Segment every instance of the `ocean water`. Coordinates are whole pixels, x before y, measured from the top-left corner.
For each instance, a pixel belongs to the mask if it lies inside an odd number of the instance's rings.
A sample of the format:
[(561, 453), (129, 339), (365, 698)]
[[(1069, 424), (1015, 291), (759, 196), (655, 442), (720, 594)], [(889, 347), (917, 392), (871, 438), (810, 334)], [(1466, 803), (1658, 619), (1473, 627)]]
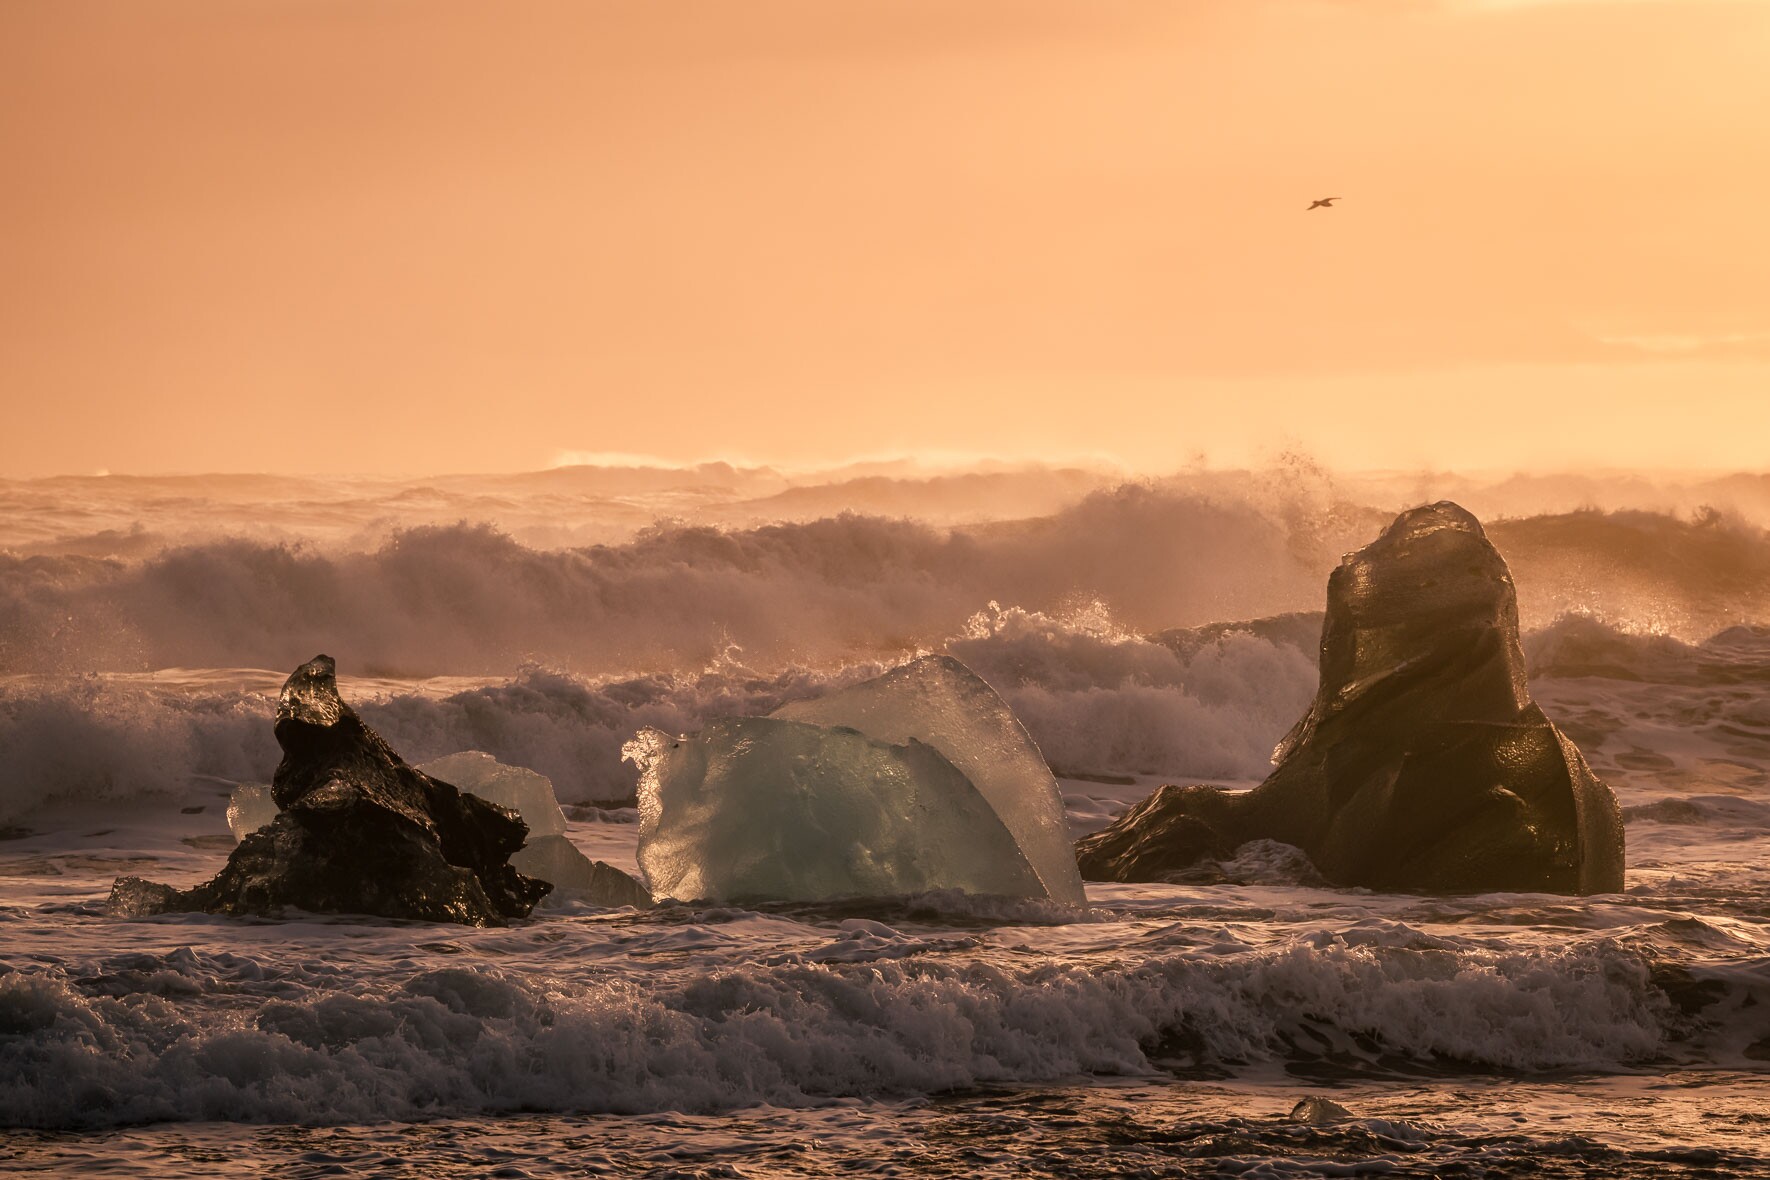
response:
[(667, 906), (645, 913), (557, 904), (501, 931), (310, 915), (279, 922), (183, 915), (122, 922), (102, 913), (111, 879), (129, 872), (188, 886), (215, 872), (231, 847), (224, 807), (233, 782), (266, 779), (277, 757), (268, 719), (286, 670), (322, 649), (339, 658), (346, 698), (411, 762), (473, 747), (552, 776), (584, 852), (633, 869), (637, 829), (620, 744), (642, 725), (681, 730), (828, 691), (923, 651), (950, 650), (1003, 692), (1060, 776), (1074, 833), (1092, 832), (1163, 781), (1252, 784), (1311, 695), (1325, 571), (1419, 489), (1261, 477), (1119, 484), (1095, 474), (879, 475), (848, 481), (692, 471), (512, 476), (467, 504), (458, 486), (190, 482), (177, 488), (13, 484), (0, 591), (0, 1172), (49, 1175), (674, 1176), (1737, 1176), (1770, 1175), (1770, 583), (1770, 551), (1742, 477), (1698, 489), (1564, 482), (1546, 491), (1499, 483), (1460, 490), (1515, 510), (1489, 526), (1519, 585), (1534, 694), (1620, 796), (1628, 831), (1628, 881), (1621, 895), (1416, 897), (1324, 888), (1292, 849), (1251, 844), (1209, 882), (1089, 887), (1085, 909), (941, 894), (820, 906)]

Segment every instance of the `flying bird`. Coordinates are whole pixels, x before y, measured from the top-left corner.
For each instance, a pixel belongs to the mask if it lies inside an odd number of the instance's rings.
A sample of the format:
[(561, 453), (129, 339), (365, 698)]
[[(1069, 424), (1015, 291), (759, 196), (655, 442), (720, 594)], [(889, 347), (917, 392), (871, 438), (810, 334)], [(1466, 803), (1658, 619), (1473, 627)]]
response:
[(1332, 202), (1343, 198), (1339, 197), (1331, 197), (1329, 198), (1315, 200), (1305, 211), (1311, 211), (1318, 207), (1322, 207), (1333, 208)]

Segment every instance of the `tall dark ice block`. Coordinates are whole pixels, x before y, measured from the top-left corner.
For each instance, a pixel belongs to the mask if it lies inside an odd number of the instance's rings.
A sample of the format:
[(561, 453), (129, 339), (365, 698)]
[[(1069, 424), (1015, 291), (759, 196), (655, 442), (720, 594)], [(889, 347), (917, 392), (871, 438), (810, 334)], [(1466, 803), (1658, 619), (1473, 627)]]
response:
[(1519, 638), (1515, 590), (1509, 571), (1474, 516), (1453, 503), (1441, 502), (1402, 513), (1376, 541), (1345, 558), (1330, 577), (1321, 647), (1321, 680), (1316, 699), (1275, 751), (1275, 770), (1258, 788), (1239, 795), (1208, 787), (1164, 787), (1107, 828), (1077, 843), (1084, 878), (1111, 881), (1159, 881), (1205, 860), (1227, 858), (1245, 841), (1268, 838), (1298, 846), (1334, 884), (1411, 892), (1540, 891), (1579, 894), (1619, 891), (1623, 883), (1623, 827), (1617, 802), (1574, 745), (1531, 700)]

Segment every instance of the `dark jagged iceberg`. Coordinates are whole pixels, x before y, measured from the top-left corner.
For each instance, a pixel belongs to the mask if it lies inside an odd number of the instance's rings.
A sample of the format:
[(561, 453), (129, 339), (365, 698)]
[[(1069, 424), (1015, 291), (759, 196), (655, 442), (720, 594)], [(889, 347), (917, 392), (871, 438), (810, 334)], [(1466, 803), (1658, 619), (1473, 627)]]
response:
[(1202, 786), (1163, 788), (1077, 847), (1083, 877), (1095, 881), (1156, 881), (1184, 875), (1203, 861), (1228, 859), (1246, 841), (1269, 838), (1302, 848), (1326, 879), (1338, 885), (1428, 893), (1531, 891), (1582, 894), (1619, 891), (1623, 885), (1623, 830), (1617, 802), (1574, 746), (1531, 700), (1519, 638), (1515, 590), (1509, 571), (1474, 516), (1451, 502), (1405, 511), (1375, 542), (1344, 558), (1330, 578), (1321, 644), (1321, 682), (1314, 704), (1274, 752), (1275, 771), (1245, 795)]
[(281, 691), (274, 733), (284, 753), (273, 780), (272, 795), (280, 810), (273, 822), (244, 837), (216, 878), (185, 891), (127, 876), (113, 886), (110, 911), (122, 915), (190, 911), (230, 914), (274, 914), (286, 908), (494, 926), (528, 915), (550, 886), (520, 873), (507, 862), (524, 844), (528, 829), (516, 812), (488, 802), (408, 766), (338, 695), (334, 660), (322, 654), (294, 671)]

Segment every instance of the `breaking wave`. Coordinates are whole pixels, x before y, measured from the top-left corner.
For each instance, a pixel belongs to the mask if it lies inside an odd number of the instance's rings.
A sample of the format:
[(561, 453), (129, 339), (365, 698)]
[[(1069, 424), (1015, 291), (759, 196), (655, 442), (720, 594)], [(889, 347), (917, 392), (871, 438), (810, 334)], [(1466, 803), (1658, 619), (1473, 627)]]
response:
[[(1001, 692), (1059, 774), (1155, 775), (1178, 781), (1250, 780), (1265, 777), (1274, 744), (1305, 710), (1315, 690), (1319, 613), (1140, 635), (1123, 628), (1101, 604), (1051, 614), (991, 604), (936, 647), (959, 657)], [(404, 687), (386, 681), (347, 693), (367, 720), (412, 762), (473, 748), (547, 774), (566, 802), (607, 802), (631, 797), (636, 780), (619, 749), (641, 726), (690, 733), (719, 717), (758, 714), (877, 675), (896, 658), (757, 671), (729, 654), (693, 671), (597, 678), (529, 664), (509, 678)], [(270, 729), (280, 672), (216, 673), (195, 677), (14, 677), (0, 683), (0, 824), (57, 802), (83, 803), (185, 791), (194, 776), (233, 782), (268, 780), (280, 756)], [(1699, 644), (1623, 631), (1585, 616), (1570, 616), (1524, 637), (1533, 677), (1546, 682), (1581, 677), (1695, 686), (1748, 685), (1770, 679), (1770, 631), (1736, 627)], [(1757, 697), (1749, 694), (1726, 708), (1726, 723), (1756, 727), (1766, 723)]]
[(1522, 618), (1538, 628), (1568, 613), (1586, 614), (1640, 633), (1667, 634), (1692, 643), (1731, 626), (1770, 622), (1770, 533), (1737, 517), (1706, 509), (1687, 518), (1649, 512), (1590, 510), (1494, 522), (1487, 532), (1511, 567), (1518, 590)]
[(1569, 614), (1524, 639), (1532, 675), (1555, 677), (1595, 676), (1611, 679), (1687, 685), (1748, 684), (1770, 680), (1770, 627), (1736, 625), (1695, 644), (1664, 634), (1630, 632), (1608, 625), (1586, 614)]
[[(590, 675), (701, 668), (733, 647), (760, 669), (897, 658), (954, 634), (990, 600), (1051, 616), (1097, 601), (1124, 627), (1139, 633), (1320, 608), (1325, 577), (1340, 555), (1374, 537), (1389, 514), (1340, 504), (1289, 506), (1126, 484), (1040, 518), (942, 528), (914, 520), (850, 514), (742, 529), (662, 522), (621, 543), (569, 549), (530, 548), (485, 523), (408, 528), (364, 552), (236, 537), (161, 549), (139, 557), (0, 553), (0, 673), (69, 673), (187, 667), (289, 668), (323, 649), (365, 675), (506, 675), (527, 661)], [(1770, 618), (1770, 538), (1756, 526), (1712, 513), (1683, 518), (1640, 511), (1587, 511), (1492, 522), (1488, 531), (1514, 570), (1525, 625), (1538, 628), (1573, 610), (1637, 631), (1695, 640), (1726, 627)]]
[[(1204, 779), (1261, 777), (1275, 741), (1303, 710), (1316, 684), (1312, 650), (1244, 628), (1215, 629), (1207, 638), (1183, 633), (1153, 641), (1122, 630), (1097, 606), (1062, 617), (999, 607), (977, 614), (946, 647), (1001, 691), (1053, 765), (1082, 772), (1161, 773)], [(568, 803), (625, 799), (634, 792), (634, 773), (619, 748), (642, 726), (689, 733), (716, 717), (767, 713), (789, 700), (815, 696), (882, 671), (877, 661), (759, 673), (727, 657), (696, 672), (595, 679), (530, 665), (511, 678), (446, 692), (386, 691), (353, 699), (365, 719), (413, 763), (468, 748), (546, 773)], [(19, 678), (0, 686), (0, 822), (55, 801), (92, 801), (179, 790), (195, 775), (234, 781), (267, 781), (280, 756), (270, 729), (275, 704), (271, 691), (88, 676), (77, 678)]]
[[(926, 1094), (989, 1083), (1034, 1083), (1094, 1075), (1147, 1076), (1165, 1069), (1214, 1075), (1274, 1061), (1353, 1072), (1619, 1070), (1652, 1062), (1729, 1060), (1762, 1029), (1763, 981), (1743, 978), (1709, 984), (1709, 1021), (1686, 1012), (1659, 985), (1665, 973), (1645, 953), (1603, 937), (1564, 947), (1481, 947), (1379, 922), (1373, 928), (1306, 934), (1270, 949), (1170, 949), (1108, 960), (1004, 967), (971, 959), (946, 959), (929, 943), (855, 963), (805, 961), (649, 970), (646, 978), (570, 967), (412, 966), (369, 978), (322, 962), (181, 949), (39, 965), (0, 976), (0, 1105), (12, 1125), (65, 1128), (176, 1120), (311, 1122), (369, 1121), (517, 1111), (712, 1112), (761, 1103), (800, 1105), (842, 1097)], [(717, 927), (687, 926), (682, 937), (717, 938)], [(906, 937), (874, 923), (890, 943)]]
[(990, 599), (1044, 612), (1098, 598), (1129, 626), (1144, 631), (1309, 606), (1345, 539), (1320, 536), (1242, 504), (1217, 503), (1130, 486), (1033, 521), (943, 530), (908, 520), (848, 515), (744, 530), (662, 524), (623, 544), (564, 550), (534, 550), (483, 524), (407, 529), (371, 552), (330, 554), (306, 545), (231, 539), (169, 549), (140, 561), (70, 555), (0, 556), (0, 672), (72, 672), (189, 667), (290, 667), (325, 649), (365, 674), (404, 676), (506, 674), (525, 660), (590, 673), (701, 667), (735, 644), (757, 666), (897, 655), (951, 634)]
[[(324, 650), (357, 676), (458, 678), (446, 691), (383, 685), (359, 702), (367, 719), (413, 761), (474, 747), (549, 775), (569, 802), (627, 798), (634, 780), (618, 749), (639, 726), (689, 732), (714, 717), (767, 712), (787, 700), (819, 694), (931, 649), (953, 652), (1000, 690), (1059, 771), (1214, 780), (1262, 778), (1274, 743), (1303, 711), (1314, 689), (1319, 613), (1324, 576), (1341, 554), (1368, 540), (1389, 517), (1329, 497), (1214, 495), (1135, 483), (1090, 495), (1046, 517), (941, 528), (913, 520), (853, 515), (738, 529), (665, 522), (620, 543), (572, 549), (531, 548), (487, 525), (419, 526), (359, 552), (236, 537), (167, 548), (129, 559), (72, 552), (0, 553), (0, 822), (55, 800), (98, 800), (180, 790), (192, 775), (262, 781), (276, 764), (268, 690), (286, 670)], [(1770, 608), (1770, 539), (1736, 517), (1592, 510), (1496, 521), (1487, 526), (1519, 586), (1533, 675), (1552, 678), (1595, 675), (1691, 685), (1770, 678)], [(255, 687), (157, 684), (119, 674), (165, 668), (258, 669)], [(1273, 616), (1253, 625), (1216, 620)]]

